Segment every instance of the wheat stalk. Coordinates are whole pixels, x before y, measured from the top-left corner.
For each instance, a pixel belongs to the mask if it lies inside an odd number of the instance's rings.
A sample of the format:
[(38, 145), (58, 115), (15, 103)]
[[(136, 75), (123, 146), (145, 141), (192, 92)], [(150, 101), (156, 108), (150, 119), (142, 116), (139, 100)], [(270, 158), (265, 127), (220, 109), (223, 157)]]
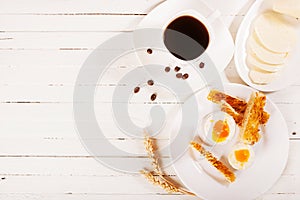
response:
[(160, 170), (159, 164), (156, 153), (157, 148), (155, 143), (154, 140), (155, 139), (150, 138), (148, 134), (145, 134), (145, 136), (144, 145), (149, 158), (151, 159), (152, 163), (151, 163), (153, 167), (155, 172), (158, 174), (162, 173), (161, 168)]
[(183, 194), (195, 196), (195, 194), (188, 191), (180, 188), (176, 186), (171, 182), (164, 178), (162, 174), (161, 174), (157, 176), (154, 175), (153, 172), (150, 172), (145, 170), (141, 170), (140, 173), (145, 176), (146, 179), (150, 182), (155, 185), (157, 185), (161, 187), (166, 191), (169, 193), (181, 193)]
[(155, 175), (151, 172), (147, 172), (149, 171), (142, 170), (141, 173), (142, 174), (143, 174), (148, 181), (155, 185), (159, 185), (160, 186), (166, 191), (170, 193), (174, 192), (176, 192), (174, 193), (179, 192), (179, 189), (177, 187), (162, 179), (161, 178), (160, 176), (153, 176)]
[[(166, 191), (170, 193), (175, 192), (175, 193), (179, 193), (196, 196), (192, 193), (186, 190), (180, 188), (175, 185), (164, 177), (164, 174), (160, 167), (158, 160), (158, 156), (156, 152), (157, 148), (156, 144), (154, 139), (149, 137), (149, 136), (146, 132), (144, 142), (145, 149), (152, 163), (151, 163), (154, 170), (152, 171), (141, 170), (140, 173), (145, 176), (146, 179), (150, 182), (155, 185), (159, 185), (161, 187)], [(154, 175), (155, 172), (157, 176)]]

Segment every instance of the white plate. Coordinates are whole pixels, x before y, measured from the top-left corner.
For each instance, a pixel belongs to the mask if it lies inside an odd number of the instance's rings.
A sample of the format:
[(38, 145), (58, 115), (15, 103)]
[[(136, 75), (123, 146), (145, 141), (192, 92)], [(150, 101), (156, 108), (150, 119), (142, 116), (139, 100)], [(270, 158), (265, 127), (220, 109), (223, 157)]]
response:
[[(271, 188), (281, 175), (287, 163), (289, 146), (288, 131), (284, 118), (277, 107), (267, 98), (266, 110), (270, 115), (270, 119), (265, 127), (263, 136), (259, 143), (254, 146), (255, 156), (254, 163), (246, 170), (236, 172), (236, 181), (230, 184), (224, 184), (224, 177), (216, 171), (213, 171), (211, 166), (205, 163), (205, 159), (201, 159), (198, 153), (190, 148), (185, 152), (183, 156), (178, 159), (174, 163), (174, 167), (178, 176), (187, 188), (201, 198), (208, 200), (231, 199), (238, 199), (247, 200), (256, 198)], [(235, 96), (248, 100), (254, 89), (246, 86), (235, 84), (227, 84), (224, 89), (226, 93)], [(208, 113), (213, 112), (211, 104), (207, 99), (208, 90), (204, 90), (196, 95), (199, 100), (199, 105), (203, 105), (199, 109), (200, 118), (205, 117)], [(230, 147), (237, 141), (233, 141), (226, 146), (222, 145), (210, 149), (207, 146), (207, 150), (211, 150), (217, 157), (226, 156)], [(178, 155), (177, 148), (171, 146), (171, 155)], [(188, 140), (194, 140), (191, 136)], [(235, 138), (238, 134), (237, 132)]]
[[(190, 15), (195, 17), (199, 19), (203, 19), (205, 23), (204, 23), (211, 32), (211, 38), (210, 43), (206, 51), (205, 51), (213, 62), (214, 62), (219, 72), (223, 71), (232, 59), (234, 51), (234, 45), (232, 37), (228, 29), (220, 19), (220, 14), (217, 10), (213, 10), (202, 1), (198, 0), (188, 0), (184, 1), (178, 0), (169, 0), (164, 2), (152, 10), (140, 23), (136, 29), (144, 29), (148, 28), (159, 29), (163, 29), (174, 19), (182, 15)], [(161, 60), (161, 58), (152, 57), (153, 60)]]
[(297, 31), (298, 39), (297, 43), (292, 51), (290, 56), (282, 71), (280, 73), (279, 77), (270, 84), (264, 85), (254, 84), (248, 76), (249, 72), (249, 68), (247, 67), (246, 60), (246, 54), (247, 56), (246, 47), (246, 43), (250, 33), (252, 32), (252, 23), (255, 18), (262, 13), (268, 11), (272, 10), (272, 6), (275, 0), (257, 0), (253, 5), (248, 12), (240, 26), (236, 39), (235, 44), (236, 45), (235, 52), (235, 62), (237, 70), (240, 76), (243, 80), (245, 82), (250, 86), (261, 91), (269, 92), (273, 91), (277, 91), (283, 89), (292, 84), (296, 81), (300, 73), (299, 63), (300, 51), (300, 22), (297, 26), (295, 23), (295, 26)]

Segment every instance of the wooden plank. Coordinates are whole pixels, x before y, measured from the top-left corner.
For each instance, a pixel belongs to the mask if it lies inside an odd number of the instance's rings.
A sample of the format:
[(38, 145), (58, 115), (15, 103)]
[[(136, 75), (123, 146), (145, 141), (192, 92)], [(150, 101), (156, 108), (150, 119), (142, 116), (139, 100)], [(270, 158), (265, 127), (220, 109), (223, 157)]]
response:
[[(149, 184), (144, 180), (136, 176), (121, 175), (108, 169), (105, 169), (95, 161), (90, 158), (17, 158), (5, 158), (5, 165), (1, 167), (7, 174), (0, 174), (4, 179), (0, 181), (4, 190), (0, 196), (13, 197), (24, 195), (29, 196), (43, 196), (44, 193), (47, 193), (47, 197), (51, 196), (74, 195), (84, 195), (93, 196), (97, 195), (97, 197), (115, 195), (113, 196), (132, 195), (141, 195), (145, 194), (150, 195), (166, 194), (162, 190)], [(269, 199), (281, 197), (282, 198), (294, 197), (299, 195), (297, 187), (299, 183), (299, 162), (293, 159), (297, 159), (297, 152), (299, 152), (299, 147), (298, 142), (293, 141), (291, 144), (291, 149), (290, 162), (283, 175), (271, 190), (265, 195), (258, 199)], [(113, 184), (117, 188), (112, 191), (108, 186)], [(89, 188), (81, 185), (94, 185)], [(123, 191), (122, 187), (126, 187), (126, 192)], [(9, 174), (10, 170), (16, 174)], [(33, 166), (30, 168), (20, 166)], [(32, 189), (38, 188), (38, 192)], [(51, 186), (51, 190), (50, 188), (43, 186)], [(44, 184), (40, 185), (41, 180)], [(101, 185), (105, 182), (105, 186)], [(23, 187), (19, 187), (22, 183)], [(32, 184), (25, 184), (30, 182)], [(112, 178), (109, 174), (113, 175)]]
[[(0, 32), (66, 32), (109, 32), (130, 31), (134, 30), (138, 24), (143, 18), (143, 15), (39, 15), (37, 16), (33, 14), (25, 15), (6, 15), (1, 15), (0, 28)], [(222, 20), (226, 23), (229, 23), (233, 18), (233, 16), (222, 16)], [(234, 23), (232, 26), (233, 33), (238, 28)], [(108, 21), (111, 23), (106, 23)]]
[[(102, 69), (105, 68), (105, 74), (104, 74), (98, 82), (94, 82), (87, 80), (84, 82), (76, 83), (77, 76), (80, 73), (81, 67), (4, 67), (0, 68), (0, 86), (47, 86), (74, 86), (80, 84), (83, 86), (96, 85), (99, 87), (109, 87), (116, 86), (123, 76), (130, 72), (130, 71), (139, 67), (141, 68), (141, 66), (132, 64), (128, 66), (125, 60), (122, 65), (117, 63), (112, 65), (108, 67), (101, 66), (101, 62), (96, 68), (86, 70), (85, 73), (93, 74), (98, 72), (99, 76), (102, 75)], [(161, 66), (162, 68), (165, 66)]]
[(0, 50), (6, 50), (4, 49), (13, 50), (32, 50), (37, 49), (41, 50), (48, 49), (53, 49), (60, 50), (58, 49), (73, 50), (83, 50), (87, 49), (90, 50), (95, 48), (102, 43), (112, 37), (118, 34), (122, 34), (122, 32), (40, 32), (36, 33), (28, 32), (5, 32), (0, 34)]
[[(64, 103), (35, 103), (17, 102), (15, 103), (1, 103), (0, 106), (1, 113), (0, 118), (1, 126), (1, 131), (10, 133), (13, 135), (22, 135), (23, 133), (35, 135), (41, 134), (45, 134), (45, 137), (59, 137), (60, 134), (66, 135), (73, 135), (74, 130), (72, 123), (74, 123), (73, 110), (73, 104), (68, 102)], [(287, 120), (290, 135), (295, 138), (299, 137), (299, 129), (300, 131), (299, 122), (299, 116), (297, 112), (300, 108), (299, 104), (292, 105), (288, 104), (278, 105), (286, 118), (287, 116), (286, 122)], [(104, 115), (100, 116), (97, 115), (99, 123), (104, 122), (106, 127), (114, 127), (112, 117)], [(97, 110), (99, 114), (103, 112), (108, 113), (111, 103), (95, 103), (100, 106)], [(117, 132), (115, 137), (122, 137)], [(291, 134), (296, 131), (296, 136)]]
[[(74, 158), (76, 157), (63, 158), (37, 157), (33, 158), (27, 157), (2, 157), (0, 159), (1, 163), (0, 167), (2, 171), (0, 177), (3, 178), (10, 176), (57, 176), (90, 176), (121, 175), (121, 173), (115, 171), (104, 166), (97, 162), (94, 158), (86, 157), (87, 158), (80, 157)], [(29, 167), (19, 167), (21, 166), (31, 166)]]
[(268, 96), (273, 102), (287, 104), (299, 104), (300, 102), (300, 96), (298, 92), (295, 91), (299, 91), (300, 81), (298, 80), (297, 79), (296, 83), (291, 86), (288, 87), (280, 91), (275, 92), (268, 94)]
[[(11, 138), (15, 137), (22, 138), (30, 138), (34, 137), (43, 138), (55, 138), (59, 139), (64, 138), (73, 138), (77, 137), (77, 133), (75, 129), (75, 123), (71, 119), (68, 121), (56, 121), (50, 118), (49, 121), (32, 121), (32, 119), (28, 119), (21, 121), (7, 121), (1, 120), (0, 130), (4, 134), (0, 136), (1, 139), (6, 138)], [(295, 122), (287, 122), (289, 130), (289, 137), (293, 139), (300, 139), (299, 133), (300, 129), (299, 130), (299, 125), (295, 124)], [(110, 138), (128, 138), (117, 130), (111, 134)], [(105, 127), (108, 128), (115, 124), (109, 122), (105, 122)], [(167, 137), (162, 136), (160, 138), (164, 139)]]
[(134, 29), (138, 23), (142, 20), (143, 16), (137, 15), (38, 15), (40, 16), (32, 15), (7, 15), (3, 14), (5, 15), (1, 15), (0, 27), (0, 31), (11, 32), (38, 32), (53, 31), (58, 32), (62, 31), (64, 32), (77, 31), (84, 32), (91, 31), (95, 32), (102, 31), (129, 31)]
[(88, 200), (118, 200), (122, 199), (139, 200), (141, 199), (146, 200), (193, 200), (200, 199), (197, 197), (188, 196), (184, 195), (160, 194), (159, 193), (155, 194), (143, 194), (139, 195), (139, 194), (134, 195), (128, 194), (106, 195), (100, 194), (78, 194), (71, 193), (67, 194), (0, 194), (0, 199), (10, 200), (14, 200), (18, 199), (27, 200), (37, 199), (42, 200), (53, 200), (57, 199), (70, 200), (83, 200), (81, 199)]
[[(37, 49), (31, 50), (0, 50), (0, 68), (5, 67), (37, 67), (41, 68), (46, 67), (74, 67), (78, 69), (85, 61), (90, 54), (91, 54), (92, 50), (88, 49), (79, 49), (75, 50), (61, 49), (58, 50), (54, 49), (41, 50)], [(130, 54), (123, 57), (116, 61), (121, 65), (119, 66), (136, 65), (137, 61), (130, 57), (129, 57)], [(112, 48), (107, 50), (114, 51), (117, 47)], [(118, 56), (118, 54), (115, 55)]]
[[(41, 121), (33, 120), (30, 115), (28, 119), (21, 121), (14, 120), (8, 121), (0, 120), (0, 130), (2, 134), (0, 137), (1, 139), (8, 138), (13, 138), (15, 137), (24, 139), (25, 138), (45, 138), (54, 139), (73, 138), (77, 137), (77, 133), (75, 129), (75, 122), (70, 120), (60, 121), (49, 118), (49, 120)], [(289, 131), (289, 137), (293, 139), (300, 139), (300, 129), (296, 122), (287, 122)], [(118, 131), (115, 131), (115, 132), (111, 134), (110, 138), (128, 138), (122, 134)], [(114, 125), (105, 121), (107, 127)], [(167, 137), (161, 136), (160, 139), (164, 139)]]
[[(69, 87), (75, 86), (77, 76), (80, 71), (81, 66), (77, 65), (72, 67), (64, 66), (35, 66), (34, 62), (32, 66), (6, 66), (0, 67), (0, 86), (6, 87), (25, 86), (32, 86), (37, 88), (31, 90), (37, 90), (41, 87), (65, 87), (67, 91)], [(129, 59), (129, 57), (125, 57), (112, 65), (106, 72), (105, 79), (98, 83), (101, 87), (115, 83), (123, 76), (131, 70), (140, 66), (138, 61)], [(300, 104), (300, 97), (296, 91), (298, 91), (300, 86), (299, 80), (295, 84), (283, 90), (273, 93), (267, 93), (268, 97), (274, 102), (278, 104)], [(80, 54), (76, 54), (76, 51), (69, 53), (51, 51), (48, 55), (49, 60), (53, 59), (54, 60), (64, 56), (70, 60), (74, 60), (79, 57)], [(33, 52), (28, 55), (24, 54), (24, 59), (32, 58)], [(228, 79), (232, 80), (234, 77), (238, 78), (238, 74), (232, 74)], [(8, 64), (9, 60), (6, 61), (3, 55), (3, 59), (0, 62)], [(233, 72), (231, 64), (228, 68), (228, 73)], [(81, 58), (83, 63), (87, 55), (85, 55)], [(89, 71), (89, 73), (95, 73), (95, 69)], [(87, 80), (86, 84), (93, 84)], [(101, 67), (100, 62), (98, 67)]]
[[(78, 135), (74, 132), (74, 137), (70, 139), (66, 138), (55, 138), (51, 139), (47, 138), (29, 137), (28, 139), (22, 138), (9, 138), (5, 139), (1, 138), (0, 145), (1, 143), (1, 150), (0, 157), (54, 157), (92, 157), (86, 150), (80, 140)], [(128, 152), (130, 156), (129, 159), (132, 157), (145, 157), (146, 153), (144, 147), (144, 143), (143, 139), (127, 139), (125, 138), (129, 138), (125, 136), (122, 138), (107, 139), (113, 147), (120, 149), (121, 151)], [(163, 147), (167, 147), (170, 141), (166, 139), (159, 139), (157, 142), (158, 146)], [(108, 158), (120, 157), (123, 155), (113, 155), (108, 152), (107, 154), (105, 153), (96, 156)], [(166, 154), (161, 156), (165, 157), (170, 156)], [(96, 139), (90, 139), (96, 142)], [(144, 136), (141, 133), (141, 138)]]
[[(67, 177), (59, 178), (54, 176), (46, 177), (36, 177), (10, 177), (0, 182), (1, 188), (3, 194), (8, 193), (36, 193), (41, 194), (46, 193), (50, 194), (57, 193), (69, 193), (75, 191), (75, 193), (89, 193), (112, 194), (149, 194), (164, 193), (161, 189), (153, 186), (146, 182), (143, 177), (139, 176), (103, 177)], [(111, 187), (114, 185), (116, 187)]]
[[(164, 1), (165, 0), (154, 0), (150, 1), (144, 0), (127, 0), (126, 2), (122, 2), (115, 0), (110, 1), (104, 0), (84, 0), (78, 0), (74, 2), (70, 2), (66, 0), (58, 1), (40, 0), (27, 0), (26, 3), (21, 0), (16, 0), (12, 1), (0, 0), (1, 4), (6, 6), (1, 7), (0, 13), (5, 14), (40, 14), (38, 15), (47, 14), (57, 15), (60, 14), (78, 14), (76, 15), (93, 14), (97, 15), (106, 14), (148, 14), (151, 10)], [(239, 15), (244, 15), (247, 11), (249, 7), (253, 2), (253, 0), (250, 0), (238, 14)], [(227, 9), (221, 9), (221, 13), (223, 10), (223, 14), (232, 16), (237, 14), (231, 12)], [(213, 1), (213, 5), (219, 6), (217, 1)]]
[(164, 0), (150, 0), (152, 1), (144, 0), (129, 0), (125, 1), (111, 0), (78, 0), (74, 1), (62, 0), (58, 1), (44, 0), (25, 0), (27, 1), (17, 0), (9, 1), (5, 0), (1, 0), (0, 3), (2, 5), (0, 9), (0, 13), (5, 14), (25, 14), (29, 13), (42, 14), (110, 14), (108, 13), (117, 14), (144, 14), (149, 12), (153, 8), (161, 2)]
[[(45, 72), (39, 76), (31, 73), (24, 73), (29, 75), (27, 76), (21, 77), (21, 74), (15, 73), (10, 76), (5, 76), (5, 73), (0, 75), (4, 77), (0, 84), (1, 89), (0, 100), (1, 103), (10, 102), (26, 101), (37, 102), (37, 101), (44, 102), (54, 102), (52, 103), (61, 102), (72, 102), (74, 87), (76, 84), (76, 80), (77, 76), (76, 71), (78, 70), (60, 70), (63, 72), (67, 72), (73, 73), (74, 71), (74, 76), (64, 76), (65, 74), (58, 72), (56, 77), (56, 70), (51, 70), (48, 74), (54, 76), (47, 76), (47, 73)], [(272, 95), (271, 100), (279, 106), (282, 112), (286, 112), (287, 120), (293, 119), (296, 115), (296, 111), (292, 110), (293, 106), (296, 108), (299, 106), (300, 100), (297, 96), (293, 99), (284, 96), (276, 95)], [(107, 95), (100, 98), (100, 94), (96, 91), (95, 101), (100, 102), (111, 102), (111, 96), (118, 83), (117, 81), (108, 82), (106, 81), (98, 84), (92, 83), (87, 80), (87, 85), (80, 85), (80, 87), (87, 88), (91, 87), (95, 87), (103, 93), (107, 91)], [(13, 82), (13, 77), (20, 77), (20, 80)], [(292, 86), (299, 91), (300, 86)], [(284, 110), (286, 107), (290, 112)], [(118, 78), (118, 74), (114, 77)], [(122, 73), (119, 71), (121, 76)]]
[[(121, 173), (106, 167), (100, 163), (90, 156), (81, 154), (74, 156), (66, 156), (65, 150), (61, 150), (61, 152), (55, 157), (47, 155), (41, 155), (41, 153), (46, 151), (44, 149), (48, 148), (52, 148), (55, 146), (51, 146), (47, 145), (44, 147), (40, 146), (41, 150), (39, 155), (32, 156), (31, 154), (26, 156), (24, 155), (13, 155), (4, 157), (0, 156), (0, 177), (21, 176), (99, 176), (97, 177), (106, 176), (126, 176), (126, 174)], [(286, 168), (283, 173), (284, 175), (288, 176), (299, 175), (299, 171), (300, 163), (298, 157), (298, 153), (300, 150), (300, 141), (290, 141), (289, 161)], [(136, 158), (139, 162), (143, 162), (146, 168), (150, 168), (150, 160), (147, 158)], [(170, 175), (174, 175), (176, 174), (171, 165), (170, 167), (163, 168)], [(167, 163), (171, 162), (169, 158), (161, 158), (163, 161), (163, 163)], [(25, 144), (21, 144), (21, 141), (19, 140), (16, 146), (25, 146)], [(39, 141), (43, 144), (46, 144), (42, 140)], [(64, 142), (64, 144), (69, 144), (71, 143)], [(29, 167), (22, 167), (24, 166), (31, 166)], [(32, 141), (38, 141), (37, 139)], [(20, 147), (19, 150), (23, 150)], [(126, 159), (125, 157), (120, 159)], [(8, 142), (10, 141), (4, 140)], [(139, 148), (143, 149), (142, 147)]]
[[(139, 176), (101, 177), (102, 178), (96, 177), (63, 177), (49, 176), (43, 177), (31, 176), (14, 176), (1, 181), (0, 182), (2, 190), (2, 194), (7, 194), (14, 193), (18, 194), (29, 193), (41, 194), (45, 193), (49, 194), (66, 193), (85, 193), (108, 194), (116, 194), (114, 195), (123, 194), (149, 194), (166, 193), (161, 189), (146, 182), (143, 177)], [(299, 191), (297, 187), (300, 183), (300, 176), (292, 176), (292, 177), (283, 175), (275, 185), (268, 193), (278, 193), (299, 194)]]
[(261, 197), (257, 198), (257, 200), (296, 200), (300, 199), (300, 195), (298, 194), (294, 194), (282, 193), (278, 192), (280, 193), (266, 194)]
[(240, 78), (236, 69), (236, 67), (234, 61), (234, 57), (229, 64), (225, 69), (223, 74), (222, 75), (226, 78), (224, 79), (228, 81), (228, 82), (241, 84), (245, 84), (241, 78)]
[[(126, 176), (129, 174), (122, 173), (109, 168), (109, 167), (103, 165), (97, 161), (93, 158), (89, 157), (0, 157), (1, 164), (0, 169), (1, 169), (0, 178), (4, 178), (12, 176), (95, 176), (100, 178), (106, 176)], [(147, 158), (136, 158), (136, 160), (143, 163), (145, 168), (152, 169), (151, 165), (151, 161)], [(163, 169), (168, 174), (173, 176), (175, 173), (172, 167), (167, 167)], [(166, 158), (162, 158), (165, 162), (169, 162), (170, 160)], [(21, 166), (31, 166), (29, 167), (19, 167)]]
[(297, 178), (298, 175), (296, 176), (282, 175), (281, 177), (271, 190), (268, 191), (268, 193), (274, 193), (281, 194), (279, 193), (286, 194), (284, 193), (293, 194), (299, 194), (300, 192), (297, 186), (298, 185), (300, 184), (300, 179)]
[(0, 67), (6, 66), (4, 67), (11, 66), (22, 66), (45, 67), (49, 67), (53, 66), (57, 67), (66, 66), (75, 66), (79, 67), (83, 64), (85, 60), (91, 52), (91, 50), (79, 50), (75, 51), (59, 50), (43, 50), (45, 51), (37, 50), (15, 51), (6, 50), (2, 50), (0, 54)]
[[(0, 104), (0, 109), (2, 114), (0, 116), (0, 121), (4, 123), (12, 122), (16, 122), (18, 123), (23, 121), (26, 122), (62, 122), (60, 123), (69, 122), (74, 122), (73, 105), (72, 103), (30, 103), (26, 103), (19, 102), (21, 103), (16, 103)], [(111, 109), (110, 107), (111, 103), (101, 103), (102, 107), (97, 107), (97, 111), (101, 113), (110, 113)], [(113, 123), (111, 116), (98, 116), (96, 113), (97, 120), (100, 122), (104, 122), (108, 123), (109, 122)], [(88, 119), (83, 122), (89, 122)], [(145, 106), (145, 108), (149, 108), (151, 105), (148, 107)]]
[[(131, 195), (122, 194), (114, 195), (89, 194), (78, 194), (74, 193), (64, 194), (32, 194), (28, 193), (26, 194), (0, 194), (0, 199), (10, 200), (14, 200), (18, 199), (27, 200), (37, 199), (42, 200), (53, 200), (57, 199), (70, 200), (83, 200), (81, 199), (88, 200), (118, 200), (122, 199), (141, 200), (139, 199), (148, 200), (198, 200), (199, 198), (198, 197), (194, 197), (182, 195), (177, 195), (153, 194)], [(298, 194), (279, 194), (273, 193), (275, 194), (266, 194), (261, 197), (257, 198), (257, 200), (296, 200), (300, 199), (300, 195)]]

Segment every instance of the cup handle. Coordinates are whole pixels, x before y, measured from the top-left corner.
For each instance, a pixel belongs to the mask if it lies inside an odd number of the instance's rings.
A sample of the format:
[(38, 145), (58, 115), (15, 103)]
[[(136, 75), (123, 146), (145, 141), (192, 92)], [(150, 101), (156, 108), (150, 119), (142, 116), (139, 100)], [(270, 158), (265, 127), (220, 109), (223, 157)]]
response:
[(209, 23), (213, 23), (215, 20), (221, 16), (221, 12), (217, 9), (215, 10), (210, 14), (207, 16), (207, 19)]
[[(222, 14), (229, 15), (234, 15), (238, 14), (241, 10), (242, 9), (246, 9), (244, 12), (248, 10), (249, 6), (252, 5), (253, 2), (255, 2), (255, 0), (230, 0), (226, 1), (214, 0), (204, 0), (211, 9), (218, 9)], [(226, 26), (230, 26), (232, 21), (234, 18), (233, 16), (232, 18), (224, 20)]]

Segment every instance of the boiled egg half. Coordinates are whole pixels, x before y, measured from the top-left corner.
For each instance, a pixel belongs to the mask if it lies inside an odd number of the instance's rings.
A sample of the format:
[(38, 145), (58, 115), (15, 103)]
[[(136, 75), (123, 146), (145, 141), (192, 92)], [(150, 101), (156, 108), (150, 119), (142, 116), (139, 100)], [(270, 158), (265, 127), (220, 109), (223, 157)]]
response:
[(243, 170), (247, 168), (252, 164), (254, 160), (255, 154), (251, 146), (244, 144), (236, 144), (228, 155), (228, 160), (231, 166), (236, 169), (239, 170)]
[(236, 125), (232, 117), (224, 112), (218, 111), (219, 112), (214, 112), (208, 115), (204, 120), (203, 127), (204, 125), (204, 134), (200, 134), (201, 138), (207, 143), (211, 145), (218, 144), (224, 144), (231, 140), (235, 132)]

